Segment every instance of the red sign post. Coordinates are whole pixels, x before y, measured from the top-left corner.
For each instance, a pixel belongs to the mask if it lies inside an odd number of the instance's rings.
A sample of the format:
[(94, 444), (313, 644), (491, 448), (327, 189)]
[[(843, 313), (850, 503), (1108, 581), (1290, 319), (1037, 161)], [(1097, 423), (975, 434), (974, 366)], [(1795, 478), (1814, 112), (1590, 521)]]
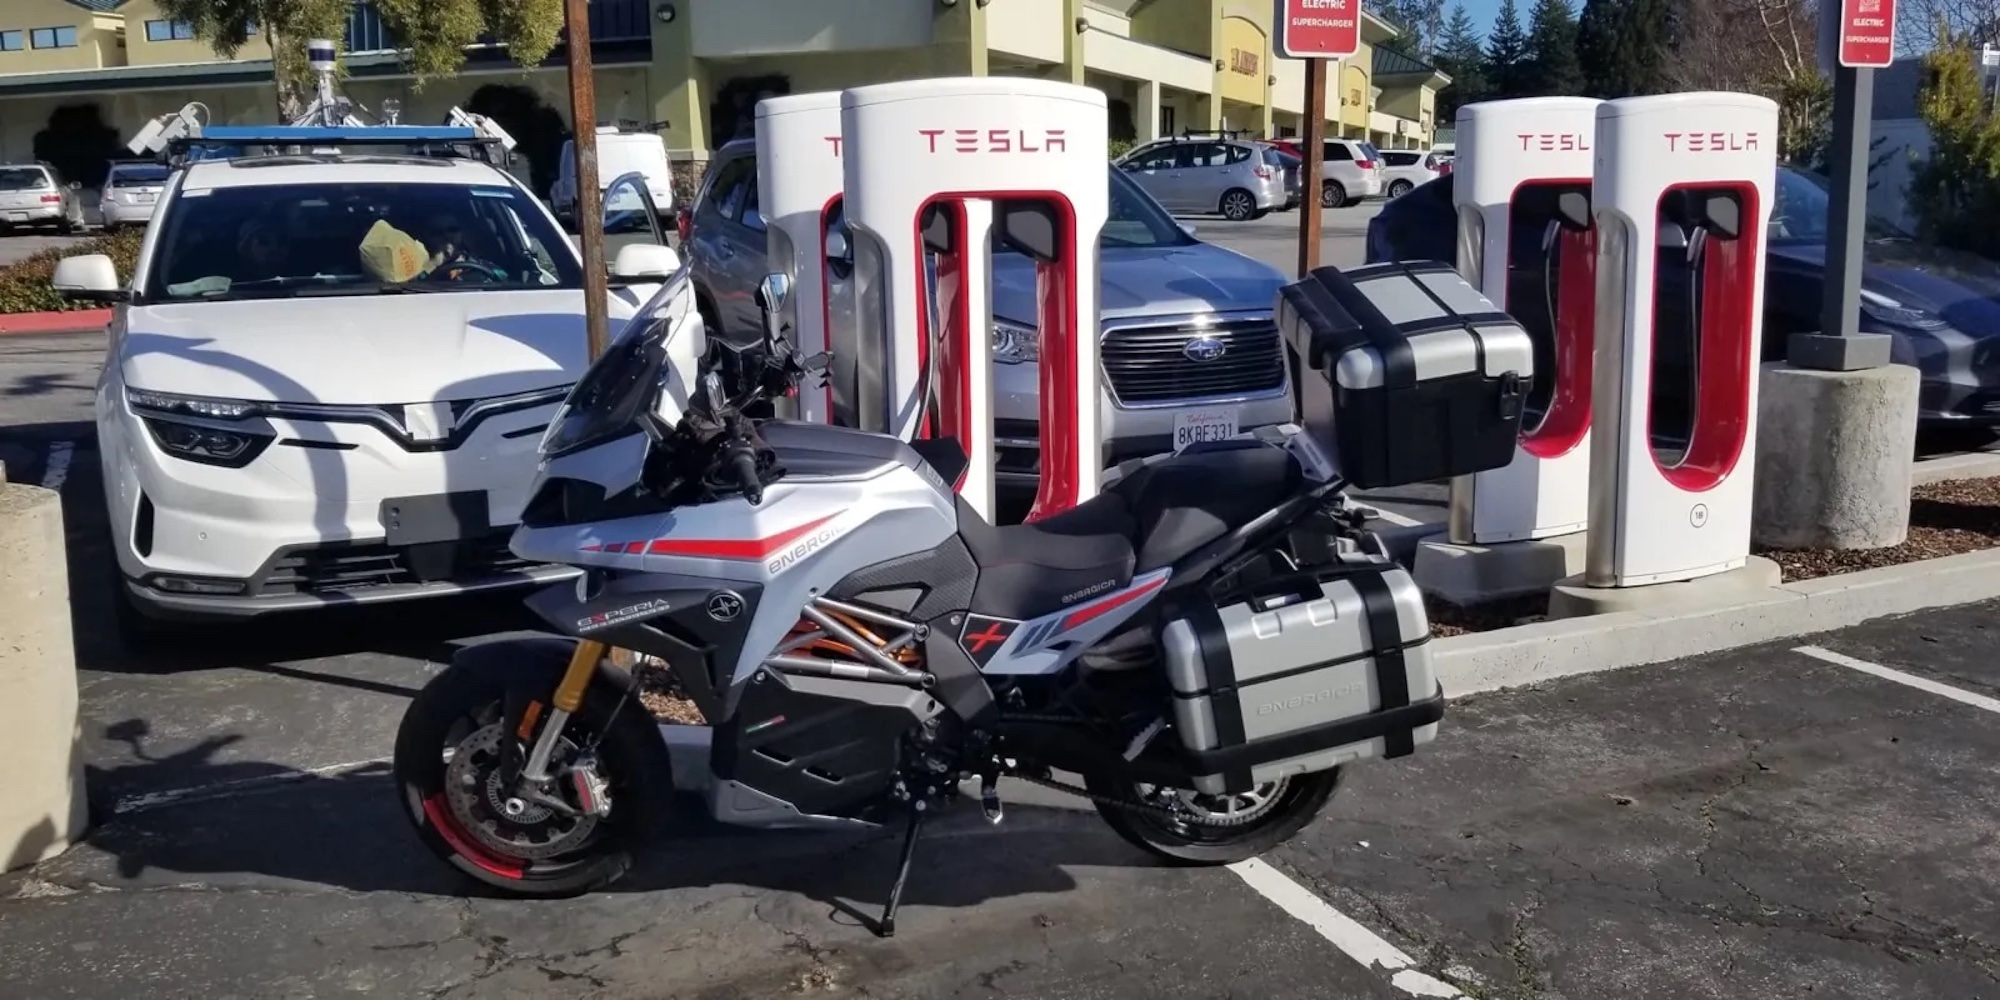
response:
[(1274, 23), (1276, 28), (1275, 49), (1280, 56), (1301, 59), (1344, 59), (1359, 52), (1362, 9), (1361, 0), (1276, 0)]
[(1886, 68), (1894, 62), (1895, 0), (1841, 0), (1837, 58), (1841, 66), (1853, 68)]

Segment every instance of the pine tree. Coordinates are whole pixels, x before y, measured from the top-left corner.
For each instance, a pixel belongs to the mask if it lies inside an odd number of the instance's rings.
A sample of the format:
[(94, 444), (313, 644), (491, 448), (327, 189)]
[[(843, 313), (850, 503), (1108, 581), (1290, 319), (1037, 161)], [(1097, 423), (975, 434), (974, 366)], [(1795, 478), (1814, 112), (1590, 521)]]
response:
[(1456, 121), (1457, 108), (1486, 99), (1489, 88), (1485, 63), (1485, 54), (1474, 22), (1462, 2), (1455, 4), (1442, 30), (1436, 49), (1436, 65), (1453, 79), (1436, 98), (1436, 121), (1442, 126)]
[(1396, 38), (1388, 43), (1390, 47), (1427, 60), (1438, 52), (1441, 28), (1444, 16), (1444, 0), (1377, 0), (1368, 5), (1371, 11), (1385, 17), (1402, 31)]
[(1527, 43), (1527, 66), (1522, 96), (1573, 96), (1582, 92), (1584, 83), (1577, 53), (1578, 25), (1575, 14), (1567, 0), (1537, 0), (1531, 14)]
[(1671, 89), (1667, 73), (1667, 60), (1671, 53), (1671, 0), (1585, 0), (1577, 31), (1576, 51), (1582, 72), (1583, 94), (1606, 99), (1663, 92)]
[(1506, 99), (1525, 95), (1528, 82), (1528, 38), (1521, 25), (1516, 0), (1503, 0), (1485, 48), (1484, 68), (1488, 91), (1484, 99)]

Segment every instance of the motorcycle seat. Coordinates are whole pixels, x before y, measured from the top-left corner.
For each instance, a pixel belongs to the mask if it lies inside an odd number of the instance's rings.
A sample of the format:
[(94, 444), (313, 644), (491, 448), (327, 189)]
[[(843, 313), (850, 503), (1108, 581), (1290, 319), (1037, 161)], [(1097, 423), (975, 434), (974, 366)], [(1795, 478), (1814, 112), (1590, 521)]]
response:
[(960, 498), (957, 503), (960, 534), (980, 571), (969, 609), (976, 614), (1026, 621), (1052, 612), (1069, 604), (1128, 585), (1133, 575), (1135, 553), (1132, 540), (1136, 526), (1120, 497), (1105, 493), (1075, 508), (1033, 523), (996, 526), (984, 520)]
[(1133, 522), (1137, 550), (1135, 571), (1142, 573), (1172, 565), (1203, 546), (1227, 535), (1282, 504), (1297, 492), (1303, 481), (1303, 470), (1295, 458), (1283, 448), (1246, 440), (1187, 452), (1141, 468), (1111, 486), (1106, 494), (1119, 497)]

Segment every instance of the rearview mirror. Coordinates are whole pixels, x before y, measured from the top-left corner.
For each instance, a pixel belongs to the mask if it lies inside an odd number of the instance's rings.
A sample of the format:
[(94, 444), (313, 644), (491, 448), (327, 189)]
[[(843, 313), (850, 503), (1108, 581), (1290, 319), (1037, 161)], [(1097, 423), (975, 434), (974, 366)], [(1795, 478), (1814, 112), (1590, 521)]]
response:
[(51, 284), (63, 297), (76, 301), (105, 302), (123, 301), (129, 297), (129, 292), (120, 286), (115, 265), (107, 254), (90, 254), (65, 258), (58, 262), (52, 275)]
[(762, 313), (766, 342), (770, 345), (776, 345), (782, 341), (783, 318), (782, 314), (791, 293), (791, 279), (784, 273), (770, 273), (763, 278), (756, 291), (757, 304)]

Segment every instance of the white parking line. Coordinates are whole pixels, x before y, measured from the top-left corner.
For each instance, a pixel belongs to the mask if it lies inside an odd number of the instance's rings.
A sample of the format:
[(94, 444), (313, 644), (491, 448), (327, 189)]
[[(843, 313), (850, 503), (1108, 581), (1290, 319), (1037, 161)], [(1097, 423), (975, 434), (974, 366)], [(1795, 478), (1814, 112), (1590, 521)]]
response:
[(43, 488), (59, 492), (67, 478), (74, 453), (74, 443), (67, 441), (54, 442), (50, 447), (41, 483)]
[(1380, 520), (1402, 527), (1408, 527), (1420, 525), (1426, 522), (1377, 506), (1369, 505), (1364, 501), (1364, 505), (1372, 506)]
[(165, 807), (226, 798), (271, 787), (319, 778), (334, 778), (390, 763), (389, 758), (376, 758), (219, 782), (121, 797), (110, 808), (111, 815), (118, 816)]
[(1257, 858), (1227, 866), (1254, 890), (1309, 927), (1350, 958), (1373, 971), (1388, 973), (1390, 986), (1409, 996), (1432, 998), (1465, 998), (1464, 994), (1454, 986), (1417, 970), (1412, 958), (1359, 923), (1339, 912), (1287, 875)]
[(2000, 713), (2000, 700), (1970, 692), (1898, 670), (1852, 657), (1816, 646), (1801, 646), (1792, 651), (1830, 663), (1859, 671), (1991, 712)]

